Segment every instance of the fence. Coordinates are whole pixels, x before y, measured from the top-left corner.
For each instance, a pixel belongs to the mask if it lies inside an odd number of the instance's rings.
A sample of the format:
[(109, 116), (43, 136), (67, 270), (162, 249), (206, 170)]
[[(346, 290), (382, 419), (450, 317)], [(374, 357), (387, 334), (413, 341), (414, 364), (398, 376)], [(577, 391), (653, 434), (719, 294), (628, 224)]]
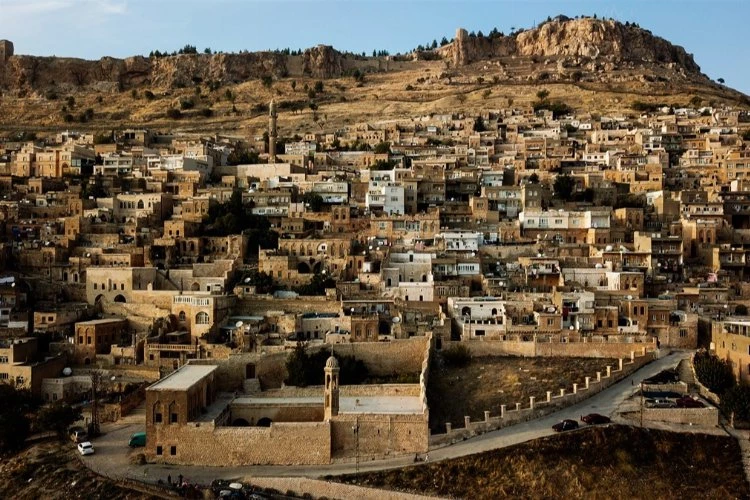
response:
[(437, 448), (449, 445), (476, 435), (506, 427), (545, 416), (566, 407), (580, 402), (609, 387), (655, 359), (655, 353), (647, 351), (643, 346), (640, 356), (635, 356), (635, 352), (631, 350), (631, 358), (626, 362), (623, 358), (619, 359), (617, 368), (608, 365), (605, 373), (597, 372), (596, 377), (586, 377), (583, 388), (574, 383), (569, 393), (564, 387), (554, 396), (552, 391), (547, 391), (547, 396), (545, 401), (536, 402), (535, 397), (529, 397), (528, 407), (519, 402), (509, 408), (508, 405), (500, 405), (500, 415), (492, 416), (489, 410), (484, 412), (485, 417), (483, 421), (472, 422), (470, 417), (466, 415), (463, 428), (453, 429), (451, 423), (446, 423), (446, 434), (435, 434), (430, 436), (430, 448)]

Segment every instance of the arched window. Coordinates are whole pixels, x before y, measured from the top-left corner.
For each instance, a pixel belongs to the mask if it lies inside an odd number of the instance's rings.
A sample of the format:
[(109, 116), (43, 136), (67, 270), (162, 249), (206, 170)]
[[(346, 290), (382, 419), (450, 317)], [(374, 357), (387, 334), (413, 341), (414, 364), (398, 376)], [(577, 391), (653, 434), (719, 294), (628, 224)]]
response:
[(137, 208), (139, 209), (143, 209), (144, 207), (144, 205), (143, 200), (139, 200), (137, 204)]
[(196, 316), (196, 324), (209, 324), (209, 315), (205, 312), (199, 312)]
[(180, 311), (178, 315), (178, 317), (179, 321), (183, 322), (186, 321), (186, 315), (184, 311)]

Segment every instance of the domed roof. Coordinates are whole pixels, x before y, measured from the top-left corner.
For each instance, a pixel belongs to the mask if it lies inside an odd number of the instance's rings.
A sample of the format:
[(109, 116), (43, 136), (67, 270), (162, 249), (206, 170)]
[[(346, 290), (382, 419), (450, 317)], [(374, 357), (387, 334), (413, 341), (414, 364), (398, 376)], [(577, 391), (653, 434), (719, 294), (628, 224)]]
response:
[(339, 368), (339, 364), (336, 358), (332, 355), (327, 359), (325, 367), (328, 368)]

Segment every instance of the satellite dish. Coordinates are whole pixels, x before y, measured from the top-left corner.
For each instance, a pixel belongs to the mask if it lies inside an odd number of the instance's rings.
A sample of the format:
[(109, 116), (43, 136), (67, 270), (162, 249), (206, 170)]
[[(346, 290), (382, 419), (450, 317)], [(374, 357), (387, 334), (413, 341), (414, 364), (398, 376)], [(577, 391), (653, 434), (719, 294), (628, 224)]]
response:
[(601, 269), (603, 267), (601, 263), (597, 263), (595, 266), (596, 269)]
[(396, 324), (400, 323), (401, 320), (400, 317), (393, 317), (392, 319), (392, 323)]
[(612, 245), (608, 245), (605, 247), (605, 251), (609, 251), (608, 252), (613, 250), (613, 246)]
[(248, 276), (247, 278), (244, 279), (244, 283), (249, 284), (251, 280)]
[(235, 324), (235, 326), (238, 328), (240, 328), (245, 324), (241, 321), (237, 321)]
[(64, 376), (68, 376), (72, 375), (72, 369), (69, 367), (65, 367), (62, 372)]
[(629, 295), (625, 298), (627, 298), (627, 300), (633, 300), (633, 296), (631, 295)]

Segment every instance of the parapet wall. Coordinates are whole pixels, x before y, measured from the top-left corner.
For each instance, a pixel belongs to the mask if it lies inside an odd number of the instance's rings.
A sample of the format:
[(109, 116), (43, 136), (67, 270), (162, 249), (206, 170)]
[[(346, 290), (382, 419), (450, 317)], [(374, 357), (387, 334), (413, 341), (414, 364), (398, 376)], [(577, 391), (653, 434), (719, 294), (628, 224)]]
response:
[(560, 356), (565, 357), (610, 358), (630, 357), (631, 352), (641, 353), (644, 348), (648, 351), (656, 350), (656, 345), (652, 342), (617, 342), (595, 341), (561, 342), (509, 340), (469, 340), (465, 341), (444, 342), (444, 347), (459, 343), (467, 347), (473, 357), (496, 356), (552, 357)]
[(537, 402), (533, 396), (526, 402), (518, 402), (513, 405), (501, 405), (499, 409), (495, 409), (495, 417), (489, 408), (485, 413), (485, 420), (472, 423), (469, 416), (465, 416), (465, 424), (463, 428), (453, 429), (450, 423), (446, 423), (447, 433), (430, 435), (430, 448), (437, 448), (449, 445), (473, 436), (544, 416), (582, 401), (607, 388), (634, 372), (655, 358), (655, 352), (647, 352), (642, 347), (641, 355), (626, 359), (620, 358), (617, 366), (607, 368), (607, 372), (597, 372), (595, 377), (586, 377), (586, 383), (581, 387), (576, 384), (571, 388), (562, 388), (559, 392), (555, 393), (548, 391), (546, 400)]

